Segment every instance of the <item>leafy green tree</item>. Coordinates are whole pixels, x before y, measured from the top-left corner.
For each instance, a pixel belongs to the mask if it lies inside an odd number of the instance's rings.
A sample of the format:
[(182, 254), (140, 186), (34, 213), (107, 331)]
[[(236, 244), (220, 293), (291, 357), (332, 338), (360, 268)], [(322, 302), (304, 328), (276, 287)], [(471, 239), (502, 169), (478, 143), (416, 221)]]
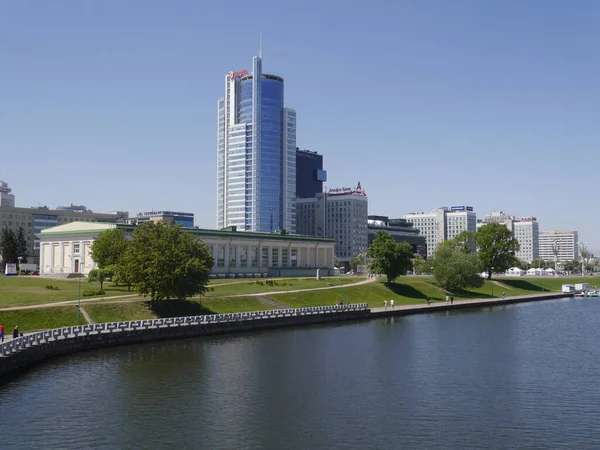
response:
[(207, 246), (191, 233), (185, 231), (176, 223), (148, 222), (136, 228), (119, 265), (118, 274), (136, 287), (139, 293), (145, 296), (150, 296), (152, 301), (167, 300), (172, 298), (181, 299), (204, 293), (207, 289), (208, 277), (214, 262)]
[(523, 260), (519, 258), (515, 258), (515, 266), (521, 269), (521, 270), (528, 270), (530, 268), (530, 264)]
[(108, 269), (94, 269), (89, 272), (88, 277), (88, 282), (100, 282), (100, 290), (103, 290), (103, 283), (107, 280), (111, 279), (113, 275), (112, 270)]
[(381, 273), (386, 275), (388, 284), (392, 282), (400, 275), (406, 275), (407, 271), (412, 268), (412, 248), (408, 243), (404, 242), (397, 243), (387, 231), (381, 230), (376, 232), (375, 237), (369, 248), (368, 255), (375, 259), (371, 265), (371, 271), (375, 273)]
[(577, 274), (581, 273), (581, 263), (578, 261), (572, 260), (574, 261), (563, 261), (561, 264), (564, 270), (571, 273), (576, 274)]
[(359, 265), (365, 265), (366, 261), (366, 256), (363, 252), (363, 254), (360, 254), (353, 258), (350, 262), (350, 266), (353, 271), (356, 272)]
[(461, 250), (459, 246), (441, 245), (436, 250), (434, 254), (428, 261), (433, 267), (433, 274), (438, 284), (449, 291), (473, 287), (478, 287), (482, 286), (484, 282), (483, 278), (479, 275), (480, 269), (479, 262), (476, 255), (466, 253)]
[(17, 263), (19, 254), (18, 251), (17, 238), (14, 232), (6, 227), (2, 231), (0, 238), (0, 253), (2, 257), (1, 271), (4, 272), (7, 263)]
[(458, 250), (466, 254), (474, 254), (476, 251), (476, 247), (475, 234), (469, 231), (465, 230), (456, 235), (454, 239), (447, 241), (442, 244), (448, 244), (454, 246)]
[(541, 259), (535, 259), (531, 262), (530, 267), (533, 268), (539, 268), (543, 269), (546, 268), (546, 261), (545, 261)]
[(415, 273), (420, 274), (427, 273), (431, 273), (432, 264), (431, 264), (429, 260), (425, 260), (421, 255), (417, 254), (412, 258), (413, 269)]
[(491, 279), (493, 269), (497, 272), (504, 272), (515, 264), (515, 252), (519, 250), (520, 246), (519, 242), (515, 239), (512, 232), (505, 225), (498, 223), (490, 223), (478, 228), (476, 235), (476, 241), (478, 249), (477, 256), (482, 266), (488, 274), (488, 279)]
[(114, 228), (101, 232), (94, 240), (91, 247), (91, 256), (100, 269), (118, 265), (127, 247), (128, 242), (122, 229)]
[(21, 257), (21, 263), (27, 263), (28, 246), (23, 227), (19, 227), (18, 233), (15, 236), (16, 241), (16, 245), (18, 257)]

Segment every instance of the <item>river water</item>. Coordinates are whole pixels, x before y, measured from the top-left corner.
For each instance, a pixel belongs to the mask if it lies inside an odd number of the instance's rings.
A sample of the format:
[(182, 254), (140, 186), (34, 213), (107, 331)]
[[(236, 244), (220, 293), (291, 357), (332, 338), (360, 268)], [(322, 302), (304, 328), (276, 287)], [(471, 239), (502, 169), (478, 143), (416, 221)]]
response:
[(105, 349), (71, 355), (41, 365), (0, 388), (0, 449), (63, 448), (67, 449), (102, 448), (301, 449), (490, 448), (600, 448), (600, 298), (558, 300), (465, 311), (384, 319), (336, 325), (296, 328)]

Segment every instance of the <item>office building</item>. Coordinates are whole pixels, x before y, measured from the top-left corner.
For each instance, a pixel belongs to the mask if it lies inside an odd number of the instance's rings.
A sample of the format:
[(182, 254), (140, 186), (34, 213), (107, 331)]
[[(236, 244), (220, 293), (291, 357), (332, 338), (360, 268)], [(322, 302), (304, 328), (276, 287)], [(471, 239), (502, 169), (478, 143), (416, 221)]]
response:
[(284, 107), (284, 80), (279, 76), (263, 73), (261, 56), (253, 57), (252, 74), (245, 70), (227, 73), (224, 81), (225, 95), (218, 102), (217, 183), (217, 228), (236, 226), (240, 231), (269, 232), (281, 229), (293, 234), (296, 230), (295, 217), (296, 165), (296, 111)]
[[(206, 230), (195, 228), (184, 229), (196, 236), (206, 244), (214, 259), (211, 276), (220, 278), (234, 277), (315, 276), (318, 268), (323, 276), (334, 276), (334, 253), (335, 241), (331, 239), (274, 233), (239, 232), (234, 226), (224, 230)], [(121, 229), (128, 235), (133, 233), (136, 225), (80, 222), (72, 222), (45, 230), (40, 233), (41, 244), (40, 271), (41, 275), (55, 275), (75, 273), (87, 274), (96, 267), (91, 254), (91, 246), (94, 239), (103, 231), (116, 228)]]
[(579, 260), (578, 235), (577, 231), (568, 231), (550, 230), (539, 233), (539, 258), (543, 260), (555, 261), (555, 257), (557, 262)]
[(296, 197), (301, 198), (315, 198), (317, 194), (323, 192), (323, 183), (327, 181), (327, 173), (323, 169), (323, 156), (313, 151), (296, 149)]
[(529, 263), (534, 260), (539, 258), (539, 225), (535, 217), (519, 217), (508, 215), (501, 211), (495, 211), (490, 214), (486, 215), (483, 220), (477, 222), (477, 228), (489, 223), (500, 223), (504, 225), (509, 229), (520, 244), (520, 250), (515, 253), (518, 258)]
[(64, 224), (76, 221), (82, 222), (95, 222), (114, 223), (127, 217), (128, 212), (119, 212), (106, 214), (102, 213), (84, 212), (76, 212), (65, 210), (52, 210), (45, 206), (34, 208), (0, 207), (0, 228), (4, 229), (5, 227), (18, 234), (19, 228), (23, 228), (28, 246), (27, 255), (21, 255), (27, 258), (28, 263), (39, 263), (39, 234), (42, 230)]
[(299, 234), (321, 237), (333, 238), (336, 242), (336, 257), (339, 263), (348, 266), (351, 259), (358, 255), (367, 251), (368, 247), (368, 197), (359, 182), (356, 188), (343, 188), (331, 189), (326, 193), (320, 193), (314, 198), (297, 198), (297, 224)]
[(420, 235), (425, 237), (427, 248), (427, 257), (432, 256), (439, 244), (447, 240), (451, 240), (463, 231), (476, 232), (477, 225), (476, 214), (471, 206), (453, 206), (437, 208), (428, 213), (411, 213), (404, 216), (404, 219), (413, 224), (415, 228), (419, 230)]
[(0, 181), (0, 207), (13, 208), (15, 205), (15, 196), (11, 192), (12, 190), (5, 181)]
[(390, 219), (386, 216), (382, 216), (368, 215), (368, 244), (371, 245), (377, 232), (383, 230), (389, 233), (396, 242), (405, 242), (411, 245), (413, 253), (426, 257), (427, 253), (427, 247), (425, 237), (419, 234), (419, 230), (413, 227), (413, 224), (402, 218)]
[(122, 222), (131, 225), (138, 225), (147, 222), (173, 222), (178, 224), (185, 228), (194, 228), (194, 214), (190, 213), (169, 211), (152, 211), (150, 212), (145, 212), (139, 213), (134, 217), (123, 220)]

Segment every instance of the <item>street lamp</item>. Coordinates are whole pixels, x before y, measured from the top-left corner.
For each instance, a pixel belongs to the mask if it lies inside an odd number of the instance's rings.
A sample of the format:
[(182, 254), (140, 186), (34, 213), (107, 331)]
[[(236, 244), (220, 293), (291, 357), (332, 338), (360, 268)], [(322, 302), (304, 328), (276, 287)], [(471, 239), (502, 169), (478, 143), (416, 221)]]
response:
[(582, 242), (578, 245), (580, 245), (580, 249), (581, 267), (581, 273), (583, 278), (585, 275), (585, 268), (584, 266), (585, 262), (585, 258), (586, 252), (585, 245), (588, 243), (586, 242)]
[(19, 256), (17, 257), (18, 261), (18, 273), (20, 276), (21, 268), (21, 262), (23, 258), (22, 256)]
[(81, 263), (79, 260), (78, 265), (78, 297), (77, 318), (77, 325), (81, 324), (80, 323), (80, 319), (81, 299), (81, 280), (82, 272)]
[[(494, 297), (493, 286), (493, 282), (490, 277), (491, 289), (491, 296)], [(491, 275), (493, 275), (494, 267), (491, 267)]]

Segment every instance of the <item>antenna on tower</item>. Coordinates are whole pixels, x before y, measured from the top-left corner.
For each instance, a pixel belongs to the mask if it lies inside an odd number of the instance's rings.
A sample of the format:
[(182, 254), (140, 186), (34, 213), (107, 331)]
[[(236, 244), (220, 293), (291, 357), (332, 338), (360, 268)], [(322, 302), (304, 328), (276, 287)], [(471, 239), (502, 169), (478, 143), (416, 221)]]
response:
[(262, 32), (260, 32), (259, 35), (259, 58), (263, 59), (262, 58), (262, 47), (263, 49), (262, 40)]

